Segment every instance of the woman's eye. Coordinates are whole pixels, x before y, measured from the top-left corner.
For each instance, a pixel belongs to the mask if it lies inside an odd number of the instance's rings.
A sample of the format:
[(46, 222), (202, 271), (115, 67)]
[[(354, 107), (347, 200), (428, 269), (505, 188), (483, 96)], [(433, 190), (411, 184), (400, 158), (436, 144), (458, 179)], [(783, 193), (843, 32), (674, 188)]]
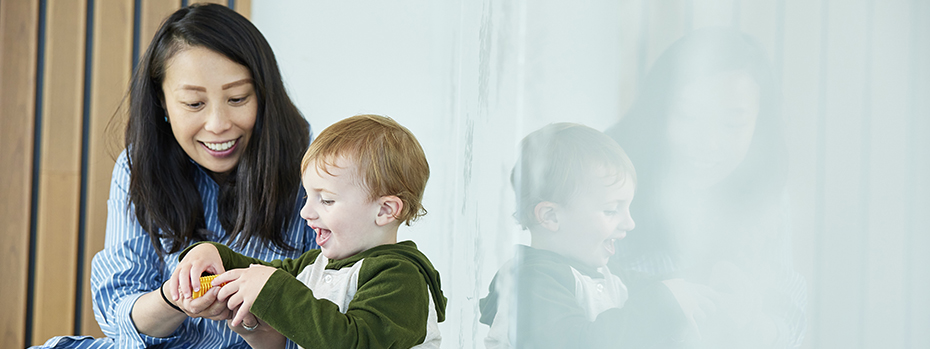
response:
[(241, 104), (245, 103), (248, 97), (246, 96), (243, 97), (233, 98), (228, 99), (231, 104)]
[(193, 103), (185, 103), (186, 106), (193, 109), (197, 109), (201, 108), (204, 104), (203, 102), (197, 102)]

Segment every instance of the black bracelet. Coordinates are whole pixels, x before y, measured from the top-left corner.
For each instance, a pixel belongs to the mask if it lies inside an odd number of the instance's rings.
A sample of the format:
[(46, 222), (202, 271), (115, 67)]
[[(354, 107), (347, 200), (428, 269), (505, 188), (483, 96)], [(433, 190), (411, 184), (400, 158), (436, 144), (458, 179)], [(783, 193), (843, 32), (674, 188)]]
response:
[(164, 293), (163, 288), (164, 284), (168, 281), (165, 281), (160, 287), (160, 292), (163, 299), (166, 303), (174, 309), (186, 315), (187, 315), (186, 312), (185, 312), (176, 305), (169, 301), (165, 294)]

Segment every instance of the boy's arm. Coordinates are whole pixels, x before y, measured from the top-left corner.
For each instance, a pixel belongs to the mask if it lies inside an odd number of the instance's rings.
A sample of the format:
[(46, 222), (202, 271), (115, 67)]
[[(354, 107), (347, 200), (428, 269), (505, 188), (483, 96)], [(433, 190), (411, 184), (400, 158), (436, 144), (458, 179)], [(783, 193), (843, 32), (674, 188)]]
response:
[(306, 265), (312, 264), (320, 250), (311, 250), (306, 252), (296, 259), (288, 259), (268, 261), (264, 261), (259, 259), (248, 257), (234, 251), (225, 245), (214, 242), (200, 242), (189, 247), (180, 253), (179, 259), (183, 259), (188, 252), (199, 244), (211, 244), (216, 248), (222, 260), (225, 269), (247, 268), (252, 264), (257, 264), (274, 267), (296, 276)]
[(358, 278), (358, 289), (345, 314), (341, 313), (337, 305), (329, 301), (315, 298), (311, 289), (290, 275), (277, 271), (270, 277), (250, 310), (255, 315), (301, 346), (306, 347), (350, 347), (369, 348), (410, 347), (423, 342), (426, 336), (427, 319), (429, 312), (430, 291), (417, 266), (404, 259), (381, 256), (365, 259)]

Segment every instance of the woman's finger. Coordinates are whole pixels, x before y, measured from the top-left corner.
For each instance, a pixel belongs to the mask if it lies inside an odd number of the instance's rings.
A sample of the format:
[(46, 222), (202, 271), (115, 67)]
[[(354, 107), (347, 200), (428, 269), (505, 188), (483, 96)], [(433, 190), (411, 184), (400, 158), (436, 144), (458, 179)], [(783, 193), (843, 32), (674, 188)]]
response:
[(202, 262), (198, 261), (193, 264), (190, 271), (189, 275), (192, 288), (194, 292), (198, 292), (201, 288), (200, 283), (200, 278), (205, 268)]
[(182, 261), (177, 268), (179, 274), (177, 278), (178, 286), (178, 298), (185, 298), (189, 297), (189, 288), (190, 290), (189, 276), (191, 263)]
[(177, 301), (179, 297), (178, 298), (179, 293), (178, 289), (179, 285), (178, 280), (180, 274), (179, 272), (179, 268), (176, 268), (173, 272), (166, 285), (162, 285), (163, 289), (160, 291), (164, 292), (164, 286), (167, 287), (170, 296), (172, 300)]

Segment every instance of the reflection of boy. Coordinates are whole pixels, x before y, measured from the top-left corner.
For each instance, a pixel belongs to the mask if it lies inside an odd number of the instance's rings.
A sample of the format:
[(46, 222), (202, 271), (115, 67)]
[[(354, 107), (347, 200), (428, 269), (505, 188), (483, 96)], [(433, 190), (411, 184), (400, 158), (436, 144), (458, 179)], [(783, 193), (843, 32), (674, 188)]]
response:
[(516, 257), (501, 268), (490, 285), (488, 296), (480, 301), (481, 321), (491, 327), (485, 342), (488, 348), (539, 348), (651, 346), (677, 342), (678, 334), (675, 330), (685, 319), (668, 289), (658, 284), (628, 289), (605, 265), (615, 250), (614, 243), (635, 227), (629, 211), (635, 188), (635, 171), (627, 156), (617, 143), (599, 131), (578, 124), (562, 123), (549, 125), (528, 135), (521, 143), (520, 154), (511, 176), (516, 195), (517, 217), (521, 225), (531, 233), (531, 246), (519, 246)]
[[(389, 118), (371, 115), (359, 115), (341, 121), (324, 130), (311, 145), (302, 162), (302, 182), (309, 196), (300, 214), (316, 232), (321, 250), (310, 250), (297, 259), (265, 262), (240, 255), (220, 244), (200, 244), (186, 250), (175, 277), (195, 279), (210, 263), (223, 263), (218, 267), (237, 268), (217, 277), (212, 284), (219, 285), (228, 282), (219, 292), (218, 299), (228, 299), (228, 306), (240, 308), (230, 326), (237, 329), (248, 311), (302, 347), (408, 347), (438, 348), (440, 341), (438, 322), (443, 321), (446, 298), (442, 295), (438, 273), (411, 241), (397, 242), (397, 229), (402, 222), (408, 223), (425, 214), (421, 201), (429, 173), (424, 152), (410, 131)], [(246, 325), (248, 331), (236, 330), (253, 346), (281, 345), (280, 335), (267, 336), (267, 331), (252, 331), (255, 325)], [(182, 293), (185, 288), (185, 280), (179, 280)]]

